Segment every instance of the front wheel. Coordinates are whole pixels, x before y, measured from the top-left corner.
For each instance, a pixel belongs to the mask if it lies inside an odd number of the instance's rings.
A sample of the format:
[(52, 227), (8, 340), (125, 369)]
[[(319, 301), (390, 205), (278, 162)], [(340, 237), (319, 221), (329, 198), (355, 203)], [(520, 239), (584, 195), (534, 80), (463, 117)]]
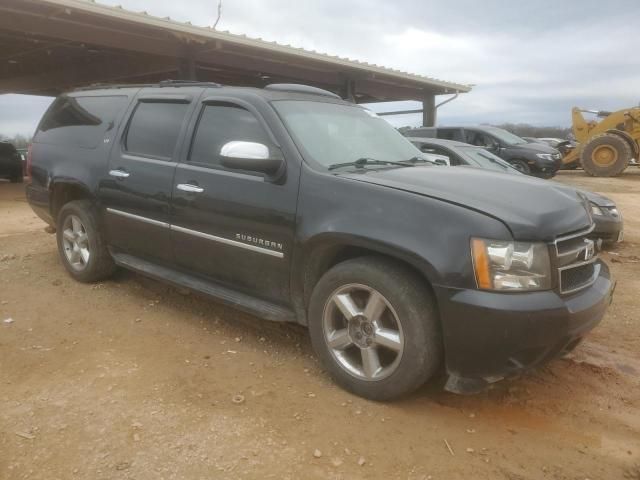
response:
[(317, 284), (312, 294), (309, 311), (309, 325), (312, 344), (316, 353), (335, 381), (344, 388), (360, 396), (374, 400), (390, 400), (408, 394), (426, 382), (436, 371), (441, 361), (442, 351), (439, 322), (430, 293), (425, 287), (423, 279), (409, 269), (390, 260), (374, 257), (363, 257), (338, 264), (326, 273)]

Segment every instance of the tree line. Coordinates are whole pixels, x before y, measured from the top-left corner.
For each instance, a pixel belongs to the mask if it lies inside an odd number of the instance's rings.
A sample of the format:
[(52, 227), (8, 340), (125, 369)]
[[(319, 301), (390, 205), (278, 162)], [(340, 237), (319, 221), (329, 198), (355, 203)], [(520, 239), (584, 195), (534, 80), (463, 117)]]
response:
[(0, 134), (0, 141), (7, 141), (14, 145), (18, 149), (22, 148), (26, 148), (31, 141), (31, 137), (19, 134), (12, 137), (5, 136), (7, 135)]

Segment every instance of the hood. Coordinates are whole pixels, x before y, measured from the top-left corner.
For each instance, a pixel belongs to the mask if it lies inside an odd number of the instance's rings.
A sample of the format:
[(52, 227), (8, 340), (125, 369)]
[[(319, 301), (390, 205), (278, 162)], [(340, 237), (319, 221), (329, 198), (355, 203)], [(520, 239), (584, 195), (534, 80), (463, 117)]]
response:
[(515, 145), (510, 145), (506, 147), (511, 151), (519, 150), (529, 152), (535, 153), (554, 154), (559, 153), (558, 150), (546, 144), (534, 142), (534, 143), (519, 144)]
[(478, 211), (502, 221), (511, 231), (515, 240), (548, 241), (560, 235), (588, 228), (592, 223), (590, 211), (575, 189), (558, 184), (522, 175), (511, 175), (471, 168), (443, 168), (428, 166), (373, 170), (367, 170), (361, 173), (344, 173), (341, 177), (405, 191), (433, 198)]

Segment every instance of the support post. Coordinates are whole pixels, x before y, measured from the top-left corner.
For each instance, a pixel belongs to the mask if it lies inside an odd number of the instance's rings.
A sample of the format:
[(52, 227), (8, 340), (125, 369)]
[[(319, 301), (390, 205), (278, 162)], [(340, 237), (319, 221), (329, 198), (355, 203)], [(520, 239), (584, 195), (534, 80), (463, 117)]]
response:
[(423, 112), (422, 110), (423, 118), (423, 126), (428, 127), (432, 127), (436, 125), (437, 117), (437, 111), (435, 103), (435, 95), (431, 94), (426, 94), (423, 100)]
[(192, 48), (185, 47), (181, 50), (181, 54), (178, 58), (178, 80), (186, 80), (197, 81), (197, 72), (195, 56)]
[(349, 78), (345, 78), (341, 87), (340, 91), (340, 95), (343, 99), (351, 102), (356, 103), (355, 92), (355, 81)]

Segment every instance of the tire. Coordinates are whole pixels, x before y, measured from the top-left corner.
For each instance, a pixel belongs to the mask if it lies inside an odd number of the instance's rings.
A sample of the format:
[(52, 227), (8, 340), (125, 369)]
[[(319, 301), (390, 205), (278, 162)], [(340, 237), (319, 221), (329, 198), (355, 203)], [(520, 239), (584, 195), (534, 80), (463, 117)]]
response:
[[(442, 344), (439, 321), (434, 301), (422, 278), (407, 268), (391, 260), (377, 257), (362, 257), (341, 263), (326, 272), (315, 287), (310, 300), (309, 313), (309, 328), (313, 349), (336, 383), (352, 393), (371, 400), (384, 401), (399, 398), (417, 389), (436, 373), (442, 359)], [(380, 306), (378, 315), (367, 311), (367, 304)], [(345, 310), (358, 312), (350, 322), (346, 322)], [(348, 301), (340, 300), (341, 308), (336, 301), (347, 295), (351, 300), (351, 310)], [(369, 359), (365, 368), (365, 359), (378, 358), (378, 363)], [(371, 369), (371, 364), (381, 367)], [(334, 347), (329, 346), (332, 338)]]
[(623, 138), (614, 134), (601, 134), (593, 137), (585, 146), (581, 155), (581, 163), (584, 170), (589, 174), (593, 176), (606, 177), (611, 177), (616, 176), (626, 169), (633, 155), (631, 148), (627, 141)]
[(56, 233), (59, 254), (62, 262), (69, 273), (75, 280), (85, 283), (90, 283), (104, 280), (115, 272), (116, 266), (107, 248), (100, 225), (97, 209), (90, 200), (77, 200), (65, 204), (61, 209), (58, 215)]
[(518, 159), (514, 160), (511, 160), (509, 163), (517, 170), (524, 174), (529, 175), (531, 174), (531, 169), (529, 165), (528, 165), (526, 161)]

